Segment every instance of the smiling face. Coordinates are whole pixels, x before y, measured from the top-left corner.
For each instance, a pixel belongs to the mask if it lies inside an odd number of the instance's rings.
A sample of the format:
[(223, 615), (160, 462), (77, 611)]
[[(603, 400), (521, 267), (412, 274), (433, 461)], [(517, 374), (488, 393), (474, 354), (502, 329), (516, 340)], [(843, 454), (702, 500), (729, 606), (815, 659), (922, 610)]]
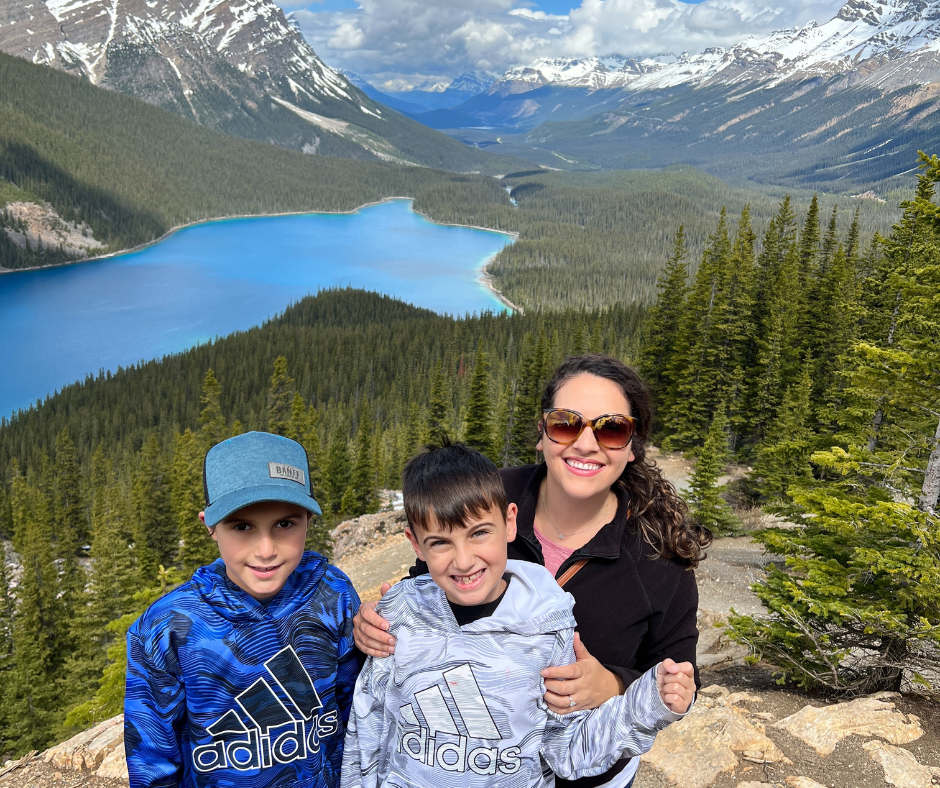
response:
[(235, 512), (217, 524), (210, 533), (217, 544), (230, 580), (257, 600), (272, 598), (279, 592), (302, 558), (310, 514), (300, 506), (279, 502), (259, 502)]
[[(544, 455), (549, 483), (564, 495), (577, 500), (585, 500), (607, 494), (634, 456), (631, 443), (621, 449), (609, 449), (599, 446), (591, 429), (585, 428), (574, 443), (566, 446), (553, 442), (543, 435), (536, 446)], [(620, 386), (610, 380), (583, 372), (571, 378), (560, 386), (554, 398), (553, 407), (573, 410), (590, 420), (606, 414), (632, 415), (629, 404)]]
[(465, 606), (482, 604), (496, 600), (505, 588), (504, 574), (507, 560), (507, 543), (516, 537), (516, 505), (509, 504), (505, 520), (498, 507), (492, 506), (477, 516), (468, 518), (464, 527), (450, 530), (441, 529), (432, 513), (428, 518), (428, 527), (406, 528), (406, 534), (417, 555), (428, 564), (430, 576), (444, 592), (450, 602)]

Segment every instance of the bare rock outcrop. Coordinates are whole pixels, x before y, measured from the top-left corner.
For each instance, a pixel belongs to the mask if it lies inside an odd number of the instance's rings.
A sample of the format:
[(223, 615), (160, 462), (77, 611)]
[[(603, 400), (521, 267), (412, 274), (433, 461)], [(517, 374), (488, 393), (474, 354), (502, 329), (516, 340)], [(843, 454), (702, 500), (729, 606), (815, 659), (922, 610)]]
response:
[(897, 788), (932, 788), (936, 783), (940, 783), (940, 768), (921, 765), (910, 751), (887, 744), (877, 739), (865, 743), (862, 748), (868, 753), (870, 758), (883, 769), (886, 782)]
[(659, 734), (653, 748), (641, 757), (643, 761), (664, 775), (672, 784), (686, 788), (705, 788), (715, 782), (720, 774), (736, 770), (740, 757), (753, 763), (791, 763), (772, 740), (766, 736), (763, 721), (745, 705), (759, 702), (759, 697), (745, 693), (729, 693), (724, 687), (712, 686), (702, 690), (694, 707), (688, 715)]
[(906, 744), (919, 739), (924, 733), (916, 716), (901, 714), (888, 699), (901, 697), (897, 693), (883, 692), (872, 696), (821, 708), (806, 706), (798, 712), (777, 722), (775, 727), (789, 733), (815, 749), (820, 756), (827, 756), (833, 752), (840, 741), (849, 736), (879, 737), (894, 745)]
[(68, 770), (93, 773), (99, 776), (120, 779), (127, 779), (127, 769), (124, 754), (124, 734), (123, 715), (118, 715), (61, 743), (44, 754), (44, 760), (64, 770)]

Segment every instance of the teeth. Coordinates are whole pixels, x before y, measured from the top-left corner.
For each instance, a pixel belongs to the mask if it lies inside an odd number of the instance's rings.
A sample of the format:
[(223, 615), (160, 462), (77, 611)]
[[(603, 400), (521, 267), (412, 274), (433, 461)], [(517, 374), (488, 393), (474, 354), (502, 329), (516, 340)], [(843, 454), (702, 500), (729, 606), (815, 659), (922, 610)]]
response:
[(460, 584), (465, 585), (469, 585), (477, 579), (483, 574), (484, 570), (482, 569), (471, 575), (465, 576), (454, 576), (456, 581)]
[(596, 463), (584, 462), (568, 458), (566, 461), (566, 463), (573, 467), (580, 469), (589, 470), (594, 470), (598, 469), (603, 466)]

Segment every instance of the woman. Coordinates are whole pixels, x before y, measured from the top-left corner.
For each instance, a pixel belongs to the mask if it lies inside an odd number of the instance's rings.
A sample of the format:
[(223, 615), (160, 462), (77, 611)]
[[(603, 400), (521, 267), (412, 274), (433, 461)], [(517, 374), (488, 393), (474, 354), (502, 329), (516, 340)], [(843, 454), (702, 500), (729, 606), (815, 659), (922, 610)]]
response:
[[(509, 546), (509, 557), (544, 564), (573, 596), (581, 643), (576, 645), (577, 663), (544, 671), (547, 704), (559, 714), (595, 708), (624, 689), (646, 670), (666, 658), (696, 663), (698, 593), (692, 569), (699, 563), (712, 539), (708, 531), (685, 522), (686, 508), (673, 487), (646, 456), (646, 441), (650, 434), (652, 411), (649, 391), (634, 371), (613, 358), (597, 355), (572, 357), (561, 364), (544, 391), (537, 449), (543, 453), (544, 463), (501, 471), (509, 501), (518, 504), (517, 537)], [(355, 617), (355, 643), (366, 653), (380, 658), (394, 651), (394, 639), (384, 631), (388, 625), (367, 602)], [(572, 781), (557, 780), (557, 785), (629, 788), (635, 775), (638, 761), (623, 759), (604, 775)], [(411, 570), (413, 575), (427, 570), (419, 564)]]

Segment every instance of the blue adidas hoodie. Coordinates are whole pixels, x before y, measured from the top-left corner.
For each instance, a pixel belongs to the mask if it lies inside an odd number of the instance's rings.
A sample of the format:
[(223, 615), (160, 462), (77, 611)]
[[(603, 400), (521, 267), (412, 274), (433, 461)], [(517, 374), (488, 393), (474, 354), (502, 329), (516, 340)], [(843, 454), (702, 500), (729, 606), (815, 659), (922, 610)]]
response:
[(125, 727), (125, 745), (131, 788), (218, 786), (246, 788), (297, 786), (304, 788), (333, 788), (338, 785), (346, 725), (359, 664), (354, 651), (352, 620), (360, 601), (348, 577), (317, 553), (307, 552), (278, 595), (262, 604), (228, 580), (222, 560), (196, 570), (192, 579), (153, 604), (129, 629)]

